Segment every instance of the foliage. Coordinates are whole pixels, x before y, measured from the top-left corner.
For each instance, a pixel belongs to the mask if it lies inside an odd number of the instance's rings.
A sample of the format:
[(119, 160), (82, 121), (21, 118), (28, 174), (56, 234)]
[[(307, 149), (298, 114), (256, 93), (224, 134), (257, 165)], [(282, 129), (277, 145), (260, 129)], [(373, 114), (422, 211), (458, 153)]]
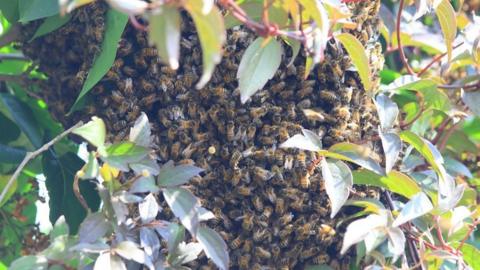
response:
[[(314, 65), (324, 60), (324, 52), (328, 41), (338, 41), (348, 53), (366, 91), (377, 109), (379, 122), (376, 134), (362, 142), (345, 142), (323, 149), (321, 135), (307, 129), (280, 144), (284, 148), (296, 148), (316, 152), (320, 158), (311, 167), (319, 166), (331, 204), (332, 219), (346, 204), (362, 209), (351, 217), (362, 217), (348, 224), (343, 241), (342, 254), (355, 245), (359, 259), (367, 269), (398, 268), (420, 264), (427, 268), (446, 268), (456, 265), (478, 269), (478, 237), (473, 233), (479, 222), (477, 195), (479, 184), (478, 158), (480, 116), (478, 106), (480, 84), (479, 80), (480, 20), (476, 14), (462, 12), (462, 1), (414, 0), (415, 6), (405, 6), (405, 1), (384, 1), (379, 9), (382, 22), (379, 39), (385, 51), (385, 62), (380, 79), (375, 77), (381, 59), (373, 59), (368, 52), (375, 49), (371, 39), (366, 46), (352, 32), (361, 28), (361, 14), (349, 14), (347, 6), (356, 1), (274, 1), (268, 6), (266, 1), (175, 1), (107, 0), (114, 9), (108, 11), (104, 41), (72, 110), (80, 108), (83, 98), (111, 67), (119, 40), (128, 19), (136, 15), (148, 22), (150, 42), (157, 47), (160, 58), (173, 69), (179, 68), (182, 11), (188, 12), (196, 26), (203, 52), (203, 74), (196, 86), (201, 89), (209, 80), (216, 65), (220, 62), (227, 30), (241, 24), (260, 35), (249, 45), (242, 58), (237, 74), (242, 104), (264, 87), (283, 62), (285, 44), (292, 50), (291, 65), (302, 45), (306, 56), (306, 77)], [(0, 239), (16, 253), (7, 255), (4, 263), (9, 264), (19, 253), (20, 241), (7, 233), (20, 225), (24, 231), (33, 223), (31, 209), (25, 223), (19, 222), (23, 216), (13, 199), (23, 195), (32, 206), (35, 197), (27, 178), (43, 173), (50, 196), (51, 221), (56, 221), (47, 248), (35, 255), (25, 256), (12, 262), (11, 269), (44, 268), (54, 265), (77, 268), (89, 265), (97, 269), (126, 269), (126, 263), (142, 264), (149, 268), (179, 267), (197, 258), (202, 251), (221, 269), (228, 269), (228, 257), (225, 244), (220, 236), (201, 222), (214, 217), (183, 184), (202, 171), (198, 167), (168, 163), (159, 168), (151, 152), (150, 130), (147, 117), (142, 115), (131, 130), (129, 140), (112, 144), (105, 142), (105, 126), (99, 117), (73, 131), (95, 147), (84, 164), (76, 155), (77, 145), (65, 139), (25, 167), (10, 189), (3, 183), (11, 179), (12, 172), (26, 155), (60, 133), (62, 129), (49, 117), (45, 105), (24, 94), (25, 87), (10, 79), (1, 85), (0, 125), (5, 132), (0, 135), (0, 186), (6, 197), (0, 201), (0, 212), (6, 221)], [(69, 12), (94, 0), (19, 0), (0, 5), (3, 29), (15, 28), (15, 24), (44, 19), (31, 40), (59, 28), (68, 21)], [(21, 58), (2, 60), (0, 71), (7, 76), (34, 78), (42, 77), (29, 60)], [(356, 184), (381, 188), (382, 200), (354, 200), (351, 195)], [(163, 210), (156, 199), (160, 193), (182, 225), (159, 219)], [(2, 54), (11, 56), (19, 52), (11, 44), (1, 49)], [(162, 239), (166, 240), (168, 255), (159, 254)], [(185, 242), (185, 227), (197, 241)], [(309, 269), (325, 269), (325, 266), (313, 266)], [(378, 79), (383, 83), (376, 89)], [(381, 146), (381, 151), (370, 146)]]

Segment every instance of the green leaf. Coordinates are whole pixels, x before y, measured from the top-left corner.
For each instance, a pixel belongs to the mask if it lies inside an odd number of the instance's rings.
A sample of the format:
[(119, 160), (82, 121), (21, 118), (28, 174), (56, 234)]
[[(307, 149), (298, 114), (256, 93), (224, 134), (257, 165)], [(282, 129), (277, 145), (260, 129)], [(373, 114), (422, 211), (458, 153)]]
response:
[(315, 21), (316, 25), (317, 28), (322, 29), (328, 29), (329, 21), (329, 19), (326, 11), (323, 5), (324, 4), (319, 1), (305, 0), (299, 0), (299, 2), (304, 8), (304, 12)]
[(69, 113), (79, 109), (80, 101), (102, 78), (108, 71), (111, 67), (115, 59), (118, 43), (128, 21), (128, 15), (112, 9), (107, 12), (105, 26), (105, 35), (101, 47), (101, 51), (99, 55), (95, 56), (94, 62), (85, 81), (81, 91)]
[(322, 171), (322, 175), (324, 179), (326, 192), (330, 200), (331, 206), (331, 213), (330, 217), (333, 218), (338, 212), (348, 199), (350, 190), (353, 184), (352, 173), (350, 169), (346, 164), (341, 161), (328, 162), (323, 158), (320, 163)]
[(291, 58), (287, 66), (291, 66), (294, 62), (300, 51), (301, 45), (302, 44), (298, 41), (290, 38), (286, 38), (285, 40), (284, 38), (285, 43), (290, 46), (292, 51)]
[(393, 223), (392, 226), (396, 227), (401, 225), (407, 222), (424, 215), (431, 211), (434, 208), (430, 200), (426, 194), (421, 192), (412, 197), (409, 202), (406, 203), (397, 217)]
[(87, 164), (84, 167), (84, 175), (80, 178), (83, 179), (96, 179), (99, 174), (99, 166), (98, 161), (96, 157), (96, 153), (92, 151), (89, 155)]
[(95, 116), (93, 116), (91, 121), (75, 129), (72, 133), (80, 136), (98, 148), (103, 148), (105, 143), (106, 131), (105, 124), (103, 120)]
[(168, 232), (167, 245), (169, 252), (169, 253), (173, 253), (178, 246), (181, 241), (185, 238), (185, 228), (182, 226), (175, 223), (170, 223), (168, 227)]
[(30, 21), (55, 15), (59, 13), (59, 0), (19, 0), (19, 11), (20, 17), (19, 21), (24, 23)]
[[(83, 161), (72, 153), (68, 153), (57, 159), (49, 150), (42, 157), (43, 172), (46, 178), (46, 185), (49, 195), (50, 220), (53, 224), (63, 214), (73, 234), (77, 232), (79, 225), (87, 214), (73, 193), (73, 181), (76, 173), (83, 165)], [(79, 184), (80, 190), (87, 203), (92, 210), (97, 210), (100, 204), (100, 200), (94, 184), (88, 181), (81, 181)]]
[(382, 167), (372, 157), (372, 150), (367, 147), (362, 145), (358, 145), (351, 143), (344, 142), (333, 145), (328, 151), (321, 150), (319, 154), (329, 157), (355, 163), (360, 166), (382, 175), (385, 173)]
[(463, 258), (468, 265), (474, 270), (480, 270), (480, 259), (479, 261), (480, 255), (480, 250), (475, 247), (474, 246), (467, 243), (464, 243), (460, 250), (461, 250), (463, 257)]
[(179, 218), (184, 227), (195, 237), (196, 237), (198, 231), (199, 221), (198, 211), (198, 207), (200, 207), (200, 203), (198, 199), (191, 192), (183, 188), (173, 187), (163, 189), (163, 195), (167, 203), (176, 217)]
[[(2, 207), (10, 198), (15, 192), (17, 188), (17, 180), (14, 180), (13, 184), (11, 185), (4, 198), (3, 201), (0, 201), (0, 207)], [(2, 191), (2, 193), (11, 177), (11, 175), (0, 175), (0, 191)]]
[(422, 138), (414, 133), (410, 131), (404, 131), (400, 133), (400, 138), (407, 143), (413, 146), (426, 160), (439, 175), (443, 178), (446, 174), (445, 168), (443, 166), (443, 158), (440, 152), (436, 148), (436, 147), (426, 140)]
[(98, 213), (89, 214), (82, 222), (79, 229), (78, 234), (78, 239), (80, 243), (92, 243), (96, 242), (100, 239), (111, 229), (111, 225), (108, 219), (104, 216), (102, 212), (96, 212)]
[[(288, 19), (288, 14), (279, 2), (274, 2), (268, 7), (268, 12), (269, 22), (277, 24), (281, 28), (287, 25)], [(260, 22), (262, 18), (263, 8), (263, 1), (245, 1), (239, 5), (248, 15), (251, 20), (255, 21)], [(238, 19), (233, 16), (231, 12), (228, 12), (224, 18), (225, 24), (225, 28), (229, 29), (235, 26), (242, 25), (242, 23)]]
[(11, 24), (16, 23), (19, 17), (18, 4), (19, 0), (10, 0), (8, 1), (0, 1), (0, 10), (2, 14), (2, 16), (6, 18)]
[(353, 180), (354, 184), (361, 185), (369, 185), (384, 188), (390, 191), (403, 196), (409, 198), (421, 191), (421, 189), (416, 182), (408, 176), (402, 173), (397, 171), (393, 171), (389, 172), (386, 176), (382, 176), (368, 170), (360, 169), (362, 170), (353, 171)]
[(221, 61), (222, 53), (222, 46), (226, 39), (226, 33), (222, 16), (219, 10), (216, 6), (212, 7), (207, 14), (202, 13), (203, 6), (199, 5), (204, 1), (187, 1), (184, 7), (192, 17), (196, 27), (199, 37), (202, 49), (203, 69), (203, 74), (196, 86), (197, 90), (203, 88), (210, 79), (213, 73), (215, 66)]
[(40, 255), (36, 256), (32, 255), (27, 255), (29, 256), (23, 256), (19, 258), (12, 263), (9, 268), (11, 270), (43, 270), (47, 269), (48, 265), (48, 261), (46, 257)]
[(436, 14), (440, 24), (443, 34), (445, 40), (445, 44), (447, 48), (448, 60), (450, 61), (452, 57), (453, 43), (457, 34), (457, 28), (456, 13), (449, 0), (442, 0), (436, 8)]
[(24, 158), (26, 154), (26, 151), (22, 149), (15, 148), (1, 144), (0, 145), (0, 163), (9, 164), (19, 164)]
[(71, 19), (71, 15), (68, 14), (64, 16), (58, 15), (57, 15), (46, 18), (44, 22), (38, 27), (36, 31), (32, 37), (29, 41), (31, 41), (39, 37), (43, 36), (56, 30), (64, 25)]
[(197, 175), (204, 170), (192, 165), (180, 165), (178, 166), (165, 166), (160, 169), (160, 173), (157, 177), (157, 182), (159, 186), (166, 187), (172, 187), (184, 184), (188, 182), (192, 177)]
[(372, 91), (372, 87), (370, 69), (368, 58), (366, 54), (365, 49), (358, 39), (354, 36), (348, 33), (342, 33), (335, 36), (335, 38), (341, 42), (350, 56), (355, 67), (356, 67), (364, 88), (368, 93)]
[(106, 152), (107, 155), (102, 157), (103, 160), (108, 163), (112, 166), (120, 170), (125, 171), (129, 171), (129, 164), (132, 163), (138, 162), (144, 158), (148, 155), (150, 150), (144, 147), (138, 146), (131, 142), (119, 142), (121, 143), (116, 143), (107, 147)]
[(280, 64), (282, 56), (282, 48), (279, 42), (272, 38), (269, 40), (259, 37), (252, 43), (249, 46), (242, 57), (237, 73), (237, 77), (239, 80), (239, 86), (241, 97), (241, 102), (244, 103), (258, 90), (262, 88), (267, 82), (267, 81), (273, 77)]
[(13, 96), (9, 94), (5, 93), (0, 93), (0, 97), (10, 114), (12, 118), (20, 129), (23, 131), (30, 141), (35, 148), (39, 148), (43, 145), (43, 141), (40, 129), (37, 122), (36, 122), (31, 109), (24, 103)]
[(2, 113), (0, 111), (0, 127), (2, 127), (2, 131), (0, 134), (0, 143), (6, 144), (17, 139), (20, 135), (21, 132), (17, 125), (11, 120)]
[(421, 79), (419, 78), (415, 75), (405, 75), (395, 79), (394, 81), (387, 86), (383, 86), (381, 89), (385, 91), (399, 92), (402, 90), (412, 90), (419, 91), (423, 89), (430, 88), (436, 88), (437, 85), (436, 82), (431, 79)]
[(168, 64), (172, 69), (176, 70), (179, 65), (181, 28), (180, 30), (181, 19), (180, 14), (176, 7), (170, 7), (165, 5), (153, 12), (153, 13), (149, 18), (149, 42), (156, 46), (161, 60)]
[(69, 228), (64, 216), (60, 216), (55, 223), (49, 235), (51, 240), (55, 239), (56, 237), (69, 234)]
[(218, 268), (224, 270), (228, 269), (229, 263), (229, 256), (227, 250), (227, 246), (222, 237), (215, 231), (209, 228), (205, 227), (199, 227), (198, 232), (197, 239), (202, 246), (208, 258), (212, 260)]

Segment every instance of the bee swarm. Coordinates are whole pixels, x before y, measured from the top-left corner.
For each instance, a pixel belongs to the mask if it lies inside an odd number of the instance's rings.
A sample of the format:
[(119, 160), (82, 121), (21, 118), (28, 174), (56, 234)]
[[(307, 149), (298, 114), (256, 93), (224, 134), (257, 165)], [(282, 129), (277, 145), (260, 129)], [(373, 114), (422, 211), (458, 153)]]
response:
[[(72, 20), (64, 27), (46, 36), (22, 45), (25, 53), (39, 62), (41, 70), (50, 77), (43, 83), (43, 94), (54, 116), (67, 126), (81, 119), (85, 120), (96, 114), (105, 120), (112, 140), (123, 140), (141, 111), (145, 111), (152, 122), (160, 160), (165, 162), (171, 159), (179, 163), (192, 163), (205, 169), (205, 174), (190, 181), (192, 189), (202, 201), (203, 206), (213, 211), (216, 217), (210, 224), (224, 237), (230, 249), (231, 269), (260, 269), (265, 266), (274, 269), (302, 269), (303, 265), (325, 263), (340, 268), (346, 267), (348, 257), (338, 258), (342, 236), (335, 232), (337, 220), (329, 218), (330, 208), (319, 172), (309, 176), (306, 171), (315, 156), (308, 152), (279, 149), (279, 145), (290, 137), (301, 132), (302, 127), (313, 131), (322, 136), (324, 145), (328, 146), (341, 141), (359, 141), (373, 131), (375, 121), (373, 105), (362, 89), (358, 74), (352, 70), (351, 61), (339, 44), (332, 41), (328, 43), (325, 61), (312, 71), (307, 80), (303, 79), (305, 71), (304, 56), (298, 56), (293, 65), (287, 66), (291, 54), (287, 48), (283, 63), (272, 80), (245, 104), (241, 104), (237, 87), (236, 72), (244, 51), (256, 36), (240, 27), (229, 31), (223, 59), (216, 69), (210, 83), (202, 89), (195, 91), (194, 86), (201, 74), (201, 48), (192, 23), (184, 17), (182, 31), (180, 68), (175, 72), (160, 63), (155, 49), (148, 46), (147, 34), (128, 25), (120, 42), (115, 63), (109, 72), (93, 89), (84, 109), (69, 116), (65, 116), (79, 93), (93, 60), (93, 55), (98, 52), (103, 38), (105, 3), (95, 3), (74, 13)], [(377, 73), (382, 64), (381, 48), (371, 40), (377, 36), (379, 0), (351, 4), (353, 18), (358, 24), (358, 31), (352, 31), (369, 49), (373, 75)], [(35, 28), (31, 25), (26, 27), (25, 34), (31, 34)], [(196, 262), (192, 267), (201, 268)]]

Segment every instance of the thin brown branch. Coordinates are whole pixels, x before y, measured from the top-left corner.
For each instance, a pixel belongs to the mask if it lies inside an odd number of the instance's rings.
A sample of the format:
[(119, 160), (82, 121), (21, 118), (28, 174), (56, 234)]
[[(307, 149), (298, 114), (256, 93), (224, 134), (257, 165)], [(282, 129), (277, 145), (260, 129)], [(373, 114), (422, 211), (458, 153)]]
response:
[(440, 142), (437, 148), (441, 151), (442, 150), (444, 149), (448, 140), (455, 130), (458, 129), (459, 126), (461, 122), (459, 122), (455, 124), (450, 128), (447, 131)]
[(480, 219), (476, 219), (473, 224), (470, 226), (469, 230), (465, 236), (460, 243), (456, 250), (459, 252), (461, 248), (462, 248), (466, 241), (471, 235), (475, 229), (480, 223)]
[(397, 14), (396, 23), (396, 31), (398, 48), (400, 55), (401, 60), (403, 64), (407, 70), (410, 75), (413, 75), (414, 73), (413, 69), (409, 66), (408, 61), (406, 58), (402, 45), (401, 40), (401, 34), (400, 29), (401, 21), (401, 17), (404, 6), (404, 0), (400, 0), (399, 9)]
[(84, 209), (85, 209), (88, 214), (92, 212), (91, 211), (83, 196), (80, 191), (79, 184), (79, 178), (80, 178), (78, 173), (76, 173), (74, 179), (73, 186), (73, 190), (75, 195)]
[(66, 130), (48, 142), (38, 149), (33, 152), (28, 152), (7, 183), (2, 191), (0, 195), (0, 203), (4, 199), (8, 191), (11, 187), (14, 182), (18, 177), (23, 169), (28, 163), (31, 159), (32, 160), (42, 153), (50, 148), (54, 144), (69, 134), (75, 129), (84, 124), (81, 120), (77, 124)]
[[(418, 78), (419, 77), (423, 75), (431, 66), (437, 62), (439, 62), (442, 58), (448, 54), (449, 53), (445, 52), (433, 58), (430, 63), (425, 66), (422, 70), (417, 73)], [(462, 45), (465, 42), (461, 42), (453, 47), (452, 49), (455, 49)]]

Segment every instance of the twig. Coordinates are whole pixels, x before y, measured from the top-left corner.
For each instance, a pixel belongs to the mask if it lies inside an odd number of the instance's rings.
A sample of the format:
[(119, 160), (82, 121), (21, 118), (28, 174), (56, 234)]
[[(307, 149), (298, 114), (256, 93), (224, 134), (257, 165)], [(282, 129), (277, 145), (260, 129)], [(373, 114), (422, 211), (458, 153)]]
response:
[(470, 227), (468, 232), (462, 240), (457, 248), (456, 249), (458, 253), (461, 248), (462, 248), (466, 241), (471, 235), (475, 229), (480, 223), (480, 219), (477, 219)]
[[(419, 77), (425, 73), (433, 64), (439, 61), (445, 56), (449, 53), (445, 52), (433, 58), (431, 62), (425, 66), (422, 70), (417, 73), (418, 78)], [(465, 42), (461, 42), (453, 47), (452, 50), (457, 48), (463, 44)]]
[(77, 172), (74, 177), (73, 188), (74, 193), (77, 198), (82, 206), (86, 211), (89, 215), (91, 212), (91, 211), (83, 196), (80, 191), (79, 184), (79, 175)]
[(446, 133), (442, 138), (442, 139), (438, 145), (438, 147), (437, 147), (440, 151), (444, 149), (447, 142), (449, 138), (458, 127), (461, 122), (459, 122), (455, 124), (450, 128), (448, 129)]
[(401, 15), (403, 10), (404, 4), (404, 0), (400, 0), (399, 9), (397, 15), (396, 26), (397, 42), (398, 48), (400, 55), (402, 61), (409, 74), (412, 75), (415, 73), (409, 65), (404, 52), (401, 41), (401, 34), (400, 29), (401, 19)]
[(438, 85), (438, 88), (449, 90), (453, 90), (462, 89), (467, 92), (474, 91), (478, 90), (480, 87), (480, 81), (475, 83), (470, 84), (458, 85)]
[(425, 109), (425, 103), (423, 97), (423, 95), (418, 95), (421, 100), (421, 106), (419, 111), (411, 120), (407, 122), (403, 122), (403, 120), (399, 125), (400, 129), (404, 130), (406, 128), (415, 122), (421, 116), (422, 116)]
[(44, 145), (38, 149), (33, 152), (28, 152), (7, 183), (2, 191), (0, 195), (0, 203), (4, 199), (8, 191), (23, 169), (27, 164), (29, 161), (33, 159), (39, 155), (43, 152), (47, 150), (54, 144), (70, 133), (75, 129), (84, 124), (81, 120), (77, 124), (66, 130)]
[(435, 145), (437, 144), (440, 138), (441, 137), (444, 130), (449, 123), (450, 123), (451, 119), (450, 117), (446, 117), (439, 126), (437, 130), (437, 134), (435, 136), (432, 140), (431, 143)]

